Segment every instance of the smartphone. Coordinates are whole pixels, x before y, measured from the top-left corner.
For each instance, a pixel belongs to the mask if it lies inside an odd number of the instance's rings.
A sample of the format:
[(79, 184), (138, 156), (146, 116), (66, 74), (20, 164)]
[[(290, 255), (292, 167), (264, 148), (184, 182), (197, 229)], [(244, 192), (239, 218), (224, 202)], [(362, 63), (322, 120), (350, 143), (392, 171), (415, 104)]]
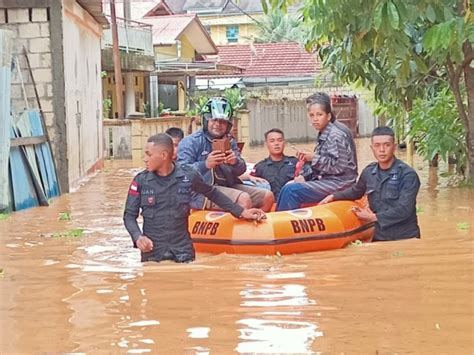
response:
[(219, 151), (223, 153), (224, 153), (230, 150), (231, 149), (230, 144), (230, 140), (227, 138), (224, 138), (220, 139), (213, 139), (212, 142), (212, 151)]

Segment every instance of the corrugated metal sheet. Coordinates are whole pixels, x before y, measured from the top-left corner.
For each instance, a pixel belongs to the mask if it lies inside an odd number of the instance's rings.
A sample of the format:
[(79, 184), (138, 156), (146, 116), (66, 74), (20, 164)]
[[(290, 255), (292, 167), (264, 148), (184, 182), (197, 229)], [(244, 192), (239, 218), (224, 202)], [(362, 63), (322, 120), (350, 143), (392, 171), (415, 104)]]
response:
[[(36, 189), (28, 165), (28, 161), (21, 147), (11, 147), (10, 152), (10, 170), (13, 198), (13, 202), (14, 210), (20, 210), (40, 205), (39, 204)], [(12, 127), (11, 130), (11, 138), (18, 138), (19, 136), (17, 130)]]
[[(41, 179), (45, 193), (48, 199), (55, 197), (60, 195), (59, 184), (56, 172), (50, 145), (46, 142), (38, 145), (34, 147), (41, 175)], [(28, 113), (32, 136), (40, 136), (44, 135), (43, 126), (42, 128), (40, 113), (37, 111), (29, 111)]]

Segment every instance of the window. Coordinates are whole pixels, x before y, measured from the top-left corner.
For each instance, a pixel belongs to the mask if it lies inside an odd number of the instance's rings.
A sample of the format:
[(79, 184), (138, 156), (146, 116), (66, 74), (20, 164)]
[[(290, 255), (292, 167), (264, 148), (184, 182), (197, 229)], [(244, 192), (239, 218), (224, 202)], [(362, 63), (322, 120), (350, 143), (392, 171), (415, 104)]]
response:
[(239, 32), (239, 27), (237, 26), (227, 26), (226, 29), (226, 34), (227, 42), (230, 43), (234, 43), (238, 42)]

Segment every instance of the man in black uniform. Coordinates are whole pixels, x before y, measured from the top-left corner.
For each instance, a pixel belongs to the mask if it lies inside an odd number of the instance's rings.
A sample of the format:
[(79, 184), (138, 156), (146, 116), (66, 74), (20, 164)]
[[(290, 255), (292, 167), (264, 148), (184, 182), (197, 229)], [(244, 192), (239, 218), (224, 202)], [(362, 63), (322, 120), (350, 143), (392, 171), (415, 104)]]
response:
[[(281, 189), (287, 183), (295, 178), (295, 170), (298, 164), (298, 159), (293, 156), (286, 156), (284, 153), (285, 143), (284, 134), (279, 128), (272, 128), (264, 134), (265, 142), (269, 152), (269, 156), (256, 164), (250, 175), (265, 179), (270, 185), (276, 200), (277, 199)], [(298, 175), (302, 175), (304, 177), (312, 174), (311, 166), (301, 161), (302, 166), (299, 170)]]
[[(231, 212), (234, 217), (240, 217), (257, 221), (265, 217), (264, 212), (259, 209), (245, 209), (235, 204), (228, 198), (213, 187), (204, 183), (200, 175), (190, 167), (178, 167), (173, 162), (173, 142), (170, 136), (166, 134), (158, 134), (149, 138), (146, 146), (144, 161), (146, 165), (146, 170), (137, 174), (130, 185), (124, 213), (124, 223), (133, 240), (134, 246), (141, 250), (141, 261), (150, 261), (173, 260), (177, 262), (189, 262), (195, 259), (195, 254), (188, 230), (188, 218), (190, 211), (191, 192), (194, 191), (203, 194), (220, 205), (226, 211)], [(143, 219), (143, 234), (138, 226), (137, 219), (141, 208)]]
[(393, 129), (386, 127), (378, 127), (372, 132), (371, 148), (377, 161), (368, 165), (362, 172), (356, 184), (350, 188), (328, 196), (319, 203), (322, 204), (337, 200), (357, 200), (367, 193), (370, 208), (362, 210), (358, 209), (353, 210), (359, 219), (365, 222), (375, 222), (375, 228), (374, 241), (382, 241), (415, 238), (420, 238), (420, 231), (417, 220), (416, 211), (416, 197), (420, 187), (420, 181), (416, 171), (394, 156), (396, 146)]

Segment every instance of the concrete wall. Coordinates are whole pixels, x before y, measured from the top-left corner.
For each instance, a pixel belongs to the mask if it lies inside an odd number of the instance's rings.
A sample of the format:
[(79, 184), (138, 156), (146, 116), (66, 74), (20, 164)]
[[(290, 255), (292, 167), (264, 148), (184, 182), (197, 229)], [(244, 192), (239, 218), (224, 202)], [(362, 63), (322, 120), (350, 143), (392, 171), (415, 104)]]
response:
[(40, 102), (44, 115), (46, 127), (51, 141), (52, 150), (58, 173), (60, 185), (63, 192), (68, 192), (67, 163), (66, 155), (67, 143), (64, 134), (64, 115), (56, 110), (64, 106), (64, 92), (63, 88), (64, 76), (62, 70), (62, 30), (60, 25), (62, 20), (60, 1), (56, 1), (51, 4), (47, 1), (31, 0), (18, 0), (14, 4), (6, 5), (4, 9), (0, 9), (0, 29), (10, 29), (14, 33), (13, 50), (13, 57), (14, 65), (12, 73), (11, 98), (12, 105), (11, 110), (13, 115), (17, 117), (25, 108), (39, 109), (39, 105), (35, 95), (33, 79), (28, 70), (26, 59), (23, 53), (23, 47), (27, 51)]
[(369, 136), (377, 122), (377, 118), (373, 115), (371, 110), (367, 103), (370, 99), (370, 92), (357, 92), (348, 87), (336, 86), (329, 86), (317, 88), (313, 86), (288, 86), (280, 87), (276, 86), (274, 87), (260, 87), (246, 88), (244, 91), (251, 106), (247, 105), (250, 111), (250, 123), (251, 127), (250, 142), (254, 144), (263, 142), (263, 134), (265, 130), (275, 127), (286, 127), (285, 133), (288, 134), (287, 139), (304, 141), (314, 139), (314, 134), (311, 127), (309, 132), (308, 129), (309, 125), (307, 122), (304, 100), (313, 93), (320, 91), (325, 92), (329, 95), (343, 95), (356, 96), (358, 100), (358, 136)]
[(134, 167), (143, 166), (144, 149), (147, 139), (151, 136), (158, 133), (163, 133), (170, 127), (180, 127), (186, 135), (190, 124), (193, 132), (196, 128), (196, 124), (191, 121), (192, 117), (179, 117), (172, 116), (164, 118), (110, 120), (104, 120), (104, 142), (106, 149), (106, 158), (123, 159), (132, 158)]
[[(17, 115), (27, 107), (38, 108), (32, 80), (23, 53), (23, 46), (27, 51), (50, 139), (62, 191), (67, 193), (76, 181), (99, 165), (103, 155), (101, 125), (100, 119), (102, 106), (100, 72), (100, 42), (102, 30), (92, 17), (78, 5), (75, 0), (18, 0), (12, 1), (0, 2), (0, 28), (12, 30), (14, 34), (13, 52), (16, 58), (12, 79), (12, 114)], [(80, 117), (80, 125), (75, 124)], [(79, 140), (79, 132), (84, 133)]]
[(101, 71), (101, 49), (100, 44), (102, 33), (101, 28), (90, 15), (72, 0), (64, 0), (64, 16), (63, 27), (65, 101), (68, 149), (68, 174), (71, 187), (75, 186), (82, 177), (101, 165), (103, 155), (102, 132), (102, 87), (100, 75)]

